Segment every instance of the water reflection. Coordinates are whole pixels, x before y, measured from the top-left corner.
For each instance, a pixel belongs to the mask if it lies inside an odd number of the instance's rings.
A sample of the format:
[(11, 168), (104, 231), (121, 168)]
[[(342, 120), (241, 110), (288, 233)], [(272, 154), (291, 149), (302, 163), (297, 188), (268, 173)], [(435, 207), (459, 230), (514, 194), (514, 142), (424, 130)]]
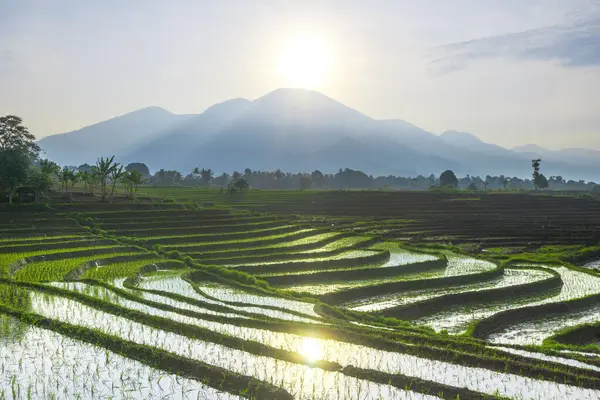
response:
[(303, 337), (299, 351), (300, 355), (301, 353), (308, 361), (313, 362), (323, 359), (324, 353), (323, 342), (309, 337)]

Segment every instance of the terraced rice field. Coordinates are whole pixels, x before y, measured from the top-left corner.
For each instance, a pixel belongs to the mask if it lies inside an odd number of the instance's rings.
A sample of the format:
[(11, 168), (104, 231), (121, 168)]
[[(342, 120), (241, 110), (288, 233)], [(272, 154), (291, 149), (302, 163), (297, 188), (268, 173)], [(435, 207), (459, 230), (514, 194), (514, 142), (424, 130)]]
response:
[(312, 399), (600, 399), (600, 349), (590, 333), (599, 322), (600, 278), (593, 271), (558, 265), (518, 264), (503, 265), (446, 250), (420, 249), (369, 231), (354, 231), (306, 217), (269, 214), (223, 206), (201, 206), (191, 203), (106, 204), (102, 203), (15, 207), (0, 214), (0, 399), (43, 398)]

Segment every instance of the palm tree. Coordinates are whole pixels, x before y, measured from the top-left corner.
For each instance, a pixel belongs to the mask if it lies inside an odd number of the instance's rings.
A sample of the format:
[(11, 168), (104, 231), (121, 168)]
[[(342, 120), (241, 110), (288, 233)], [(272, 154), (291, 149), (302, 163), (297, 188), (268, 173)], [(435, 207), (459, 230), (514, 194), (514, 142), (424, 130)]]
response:
[(60, 167), (55, 163), (47, 159), (45, 159), (40, 161), (40, 169), (43, 174), (47, 176), (54, 174), (57, 174), (60, 169)]
[(107, 187), (107, 183), (108, 179), (112, 172), (116, 169), (119, 164), (114, 162), (114, 156), (107, 158), (102, 157), (98, 159), (94, 171), (96, 175), (101, 186), (102, 196), (102, 200), (106, 200), (108, 194)]
[(42, 190), (42, 195), (46, 190), (51, 189), (53, 180), (52, 177), (58, 175), (60, 168), (57, 164), (47, 159), (45, 159), (40, 161), (40, 170), (42, 175), (42, 179), (46, 182), (49, 182), (46, 188)]
[(68, 190), (68, 183), (73, 172), (72, 170), (65, 166), (65, 167), (57, 169), (57, 176), (59, 180), (61, 183), (61, 191), (64, 189), (65, 194)]
[(72, 185), (72, 189), (73, 189), (75, 185), (80, 179), (80, 177), (79, 173), (76, 173), (75, 170), (70, 170), (69, 177), (69, 181), (70, 181)]
[(90, 190), (90, 194), (94, 195), (96, 185), (98, 184), (99, 180), (99, 174), (98, 169), (95, 165), (91, 167), (89, 175), (88, 185)]
[(91, 173), (85, 170), (78, 172), (78, 174), (79, 180), (84, 183), (84, 188), (87, 192), (89, 183), (90, 183)]
[(115, 168), (111, 171), (110, 176), (112, 183), (111, 196), (114, 197), (115, 188), (117, 181), (121, 180), (125, 174), (126, 172), (123, 165), (115, 164)]
[(124, 175), (121, 179), (128, 189), (130, 199), (135, 201), (135, 194), (137, 191), (138, 186), (146, 182), (147, 178), (137, 170), (133, 170), (124, 174)]

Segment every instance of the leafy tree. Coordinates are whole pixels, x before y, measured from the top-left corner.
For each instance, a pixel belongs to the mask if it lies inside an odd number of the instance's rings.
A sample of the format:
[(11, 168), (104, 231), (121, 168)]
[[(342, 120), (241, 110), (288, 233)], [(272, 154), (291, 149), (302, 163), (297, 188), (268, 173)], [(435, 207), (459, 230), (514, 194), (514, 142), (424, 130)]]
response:
[(123, 165), (115, 164), (113, 169), (111, 170), (110, 175), (111, 183), (112, 181), (111, 196), (115, 197), (114, 196), (114, 195), (116, 184), (125, 174), (126, 172)]
[(31, 168), (28, 185), (32, 187), (36, 192), (36, 201), (39, 201), (40, 196), (52, 188), (53, 183), (53, 178), (57, 175), (60, 168), (57, 164), (47, 159), (44, 159), (39, 161), (38, 165)]
[(93, 166), (90, 165), (86, 163), (81, 165), (76, 169), (80, 172), (86, 172), (91, 173), (92, 171)]
[(46, 159), (38, 161), (38, 165), (32, 166), (29, 171), (29, 175), (27, 184), (33, 188), (35, 192), (35, 200), (40, 202), (40, 197), (52, 188), (54, 182), (53, 179), (61, 168), (54, 162)]
[(452, 187), (457, 187), (458, 183), (458, 180), (456, 176), (453, 171), (449, 170), (445, 170), (440, 176), (439, 181), (440, 179), (440, 184), (441, 186)]
[(347, 168), (343, 170), (340, 169), (334, 177), (335, 181), (337, 187), (344, 189), (349, 188), (370, 188), (372, 184), (373, 179), (362, 171), (354, 170)]
[(321, 188), (323, 187), (324, 183), (324, 176), (322, 172), (318, 170), (316, 170), (311, 173), (311, 178), (312, 182), (316, 187)]
[(238, 193), (242, 193), (249, 189), (249, 185), (245, 178), (240, 178), (232, 182), (229, 186), (229, 193), (232, 194)]
[(40, 200), (41, 195), (45, 193), (50, 190), (53, 184), (53, 179), (51, 178), (55, 175), (52, 173), (48, 174), (44, 173), (44, 172), (40, 166), (32, 166), (29, 171), (27, 181), (27, 185), (33, 188), (35, 192), (35, 198), (36, 202)]
[(150, 172), (148, 167), (147, 165), (143, 163), (135, 162), (136, 163), (131, 163), (126, 166), (125, 169), (126, 172), (138, 171), (139, 172), (145, 177), (146, 177), (150, 176)]
[(29, 132), (27, 128), (22, 125), (22, 120), (20, 117), (13, 115), (8, 115), (0, 118), (0, 151), (13, 150), (25, 153), (30, 159), (32, 161), (36, 159), (41, 149), (39, 147), (35, 142), (35, 136)]
[(0, 150), (0, 183), (5, 189), (8, 194), (9, 203), (12, 203), (14, 194), (20, 186), (22, 186), (26, 181), (28, 176), (28, 172), (31, 165), (31, 160), (28, 153), (17, 149)]
[(312, 184), (312, 180), (310, 175), (304, 175), (300, 177), (300, 188), (303, 190), (309, 190)]
[(203, 168), (200, 172), (200, 176), (202, 181), (204, 185), (208, 186), (213, 179), (214, 175), (212, 169), (205, 169)]
[(232, 178), (234, 182), (240, 179), (242, 175), (240, 172), (236, 171), (234, 171), (232, 175)]
[(538, 174), (534, 179), (534, 185), (536, 188), (537, 189), (545, 189), (549, 187), (549, 183), (546, 177), (542, 174)]
[(249, 185), (247, 181), (243, 178), (241, 178), (234, 182), (234, 186), (240, 191), (244, 191), (248, 189), (249, 189)]
[(201, 172), (199, 168), (200, 167), (195, 167), (192, 171), (190, 176), (189, 176), (191, 180), (196, 181), (198, 181), (200, 178)]
[(468, 186), (468, 188), (467, 189), (471, 191), (477, 191), (478, 189), (477, 185), (473, 182)]
[(8, 115), (0, 118), (0, 183), (8, 193), (9, 203), (12, 203), (13, 197), (18, 188), (26, 182), (29, 170), (40, 151), (39, 146), (34, 142), (35, 138), (22, 124), (22, 119), (14, 115)]
[(57, 173), (60, 168), (57, 164), (47, 159), (42, 159), (44, 160), (40, 160), (39, 165), (41, 172), (47, 175), (53, 175)]
[(542, 160), (540, 159), (534, 159), (532, 161), (533, 175), (532, 173), (533, 179), (533, 183), (536, 190), (540, 188), (537, 183), (541, 181), (539, 179), (540, 173), (540, 165)]
[(179, 182), (183, 179), (181, 173), (177, 171), (161, 169), (153, 175), (150, 182), (161, 185), (171, 185)]

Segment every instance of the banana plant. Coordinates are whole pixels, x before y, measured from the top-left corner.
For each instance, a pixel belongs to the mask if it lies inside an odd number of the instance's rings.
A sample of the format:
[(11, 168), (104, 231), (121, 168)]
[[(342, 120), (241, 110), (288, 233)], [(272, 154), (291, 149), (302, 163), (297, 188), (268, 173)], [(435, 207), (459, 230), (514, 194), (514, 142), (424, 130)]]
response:
[(101, 158), (97, 160), (95, 167), (96, 176), (97, 176), (100, 183), (102, 195), (102, 200), (105, 201), (108, 196), (108, 180), (113, 171), (118, 168), (119, 164), (114, 161), (115, 156), (113, 155), (112, 157), (108, 158), (101, 157)]

